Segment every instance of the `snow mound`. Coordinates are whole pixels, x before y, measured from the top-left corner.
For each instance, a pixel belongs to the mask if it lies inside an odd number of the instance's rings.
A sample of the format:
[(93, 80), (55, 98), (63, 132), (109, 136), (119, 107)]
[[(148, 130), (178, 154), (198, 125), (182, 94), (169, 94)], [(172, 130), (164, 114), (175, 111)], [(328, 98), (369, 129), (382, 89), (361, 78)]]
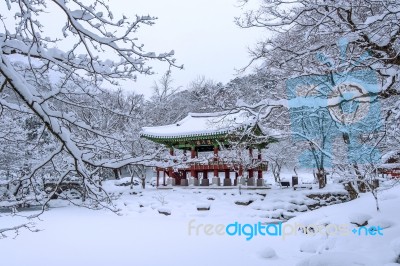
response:
[(139, 179), (137, 178), (133, 178), (133, 181), (131, 177), (125, 177), (117, 180), (113, 180), (114, 185), (117, 186), (129, 186), (133, 184), (135, 186), (139, 185)]
[(158, 207), (158, 212), (161, 214), (168, 215), (166, 216), (171, 215), (171, 209), (169, 208), (164, 207), (160, 207), (159, 209)]
[(305, 241), (300, 244), (300, 252), (312, 253), (316, 253), (320, 246), (321, 246), (322, 242), (321, 240), (314, 239), (312, 240)]
[(393, 226), (394, 223), (391, 221), (381, 218), (373, 218), (369, 220), (368, 219), (368, 224), (372, 226), (379, 226), (383, 229), (389, 228), (389, 227)]
[(242, 196), (240, 197), (236, 197), (235, 201), (234, 201), (236, 205), (240, 205), (247, 206), (254, 202), (255, 201), (254, 197), (248, 196)]
[(400, 238), (395, 238), (397, 239), (392, 240), (391, 245), (390, 243), (392, 250), (396, 253), (397, 257), (398, 255), (400, 260)]
[(330, 252), (328, 253), (324, 253), (312, 256), (308, 258), (303, 260), (296, 265), (298, 266), (354, 266), (367, 265), (371, 265), (363, 255), (347, 252)]
[(259, 255), (263, 258), (270, 259), (275, 258), (277, 257), (276, 253), (274, 249), (270, 247), (267, 247), (265, 248), (259, 252)]
[(199, 203), (195, 206), (198, 208), (210, 208), (211, 204), (207, 203)]
[(305, 205), (301, 205), (297, 207), (297, 211), (300, 212), (304, 212), (308, 211), (308, 207)]
[(328, 239), (324, 238), (315, 238), (302, 242), (300, 245), (300, 249), (299, 247), (300, 252), (311, 253), (320, 253), (325, 252), (329, 250), (332, 250), (335, 246), (336, 240), (332, 238)]
[(210, 210), (211, 204), (207, 203), (200, 203), (196, 205), (197, 210), (200, 211), (206, 211)]
[(355, 224), (358, 226), (364, 226), (368, 224), (368, 220), (372, 218), (371, 216), (367, 214), (358, 213), (354, 213), (349, 216), (350, 223)]
[(393, 194), (384, 194), (380, 196), (379, 199), (380, 200), (382, 201), (387, 200), (397, 199), (398, 197), (397, 195)]
[(327, 217), (324, 217), (320, 219), (316, 222), (316, 225), (322, 225), (326, 227), (327, 226), (330, 224), (332, 224), (332, 223), (331, 219)]

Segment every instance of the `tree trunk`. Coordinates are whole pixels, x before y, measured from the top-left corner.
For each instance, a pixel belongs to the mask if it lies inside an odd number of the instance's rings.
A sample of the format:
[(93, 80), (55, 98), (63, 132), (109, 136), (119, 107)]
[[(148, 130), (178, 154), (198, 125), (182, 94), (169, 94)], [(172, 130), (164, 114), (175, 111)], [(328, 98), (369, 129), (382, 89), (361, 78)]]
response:
[(321, 189), (325, 187), (326, 185), (326, 173), (325, 175), (324, 171), (319, 171), (316, 173), (317, 177), (319, 186), (319, 189)]

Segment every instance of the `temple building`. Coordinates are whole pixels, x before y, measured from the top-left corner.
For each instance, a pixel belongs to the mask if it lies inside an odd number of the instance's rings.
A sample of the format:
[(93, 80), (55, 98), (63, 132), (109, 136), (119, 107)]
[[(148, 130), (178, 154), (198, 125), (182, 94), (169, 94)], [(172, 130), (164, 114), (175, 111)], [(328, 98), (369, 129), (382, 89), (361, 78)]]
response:
[(207, 113), (190, 113), (184, 118), (176, 123), (168, 125), (142, 128), (141, 137), (169, 147), (170, 154), (158, 163), (156, 169), (157, 176), (156, 185), (160, 187), (160, 180), (162, 176), (162, 185), (199, 186), (207, 186), (211, 185), (218, 186), (229, 186), (241, 184), (249, 186), (264, 186), (263, 174), (268, 168), (268, 162), (263, 160), (261, 151), (274, 139), (267, 137), (257, 122), (256, 117), (245, 111), (231, 111), (227, 112)]

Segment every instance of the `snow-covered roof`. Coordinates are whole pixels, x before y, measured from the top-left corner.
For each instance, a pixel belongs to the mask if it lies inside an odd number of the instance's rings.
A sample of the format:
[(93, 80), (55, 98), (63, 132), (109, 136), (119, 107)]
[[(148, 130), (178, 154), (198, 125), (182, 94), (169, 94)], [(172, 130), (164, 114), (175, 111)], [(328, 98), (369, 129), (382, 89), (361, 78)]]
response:
[(246, 111), (229, 111), (213, 113), (190, 113), (184, 118), (176, 123), (168, 125), (151, 127), (142, 127), (141, 136), (151, 138), (184, 138), (201, 136), (226, 134), (243, 127), (250, 126), (254, 126), (256, 122), (256, 117)]

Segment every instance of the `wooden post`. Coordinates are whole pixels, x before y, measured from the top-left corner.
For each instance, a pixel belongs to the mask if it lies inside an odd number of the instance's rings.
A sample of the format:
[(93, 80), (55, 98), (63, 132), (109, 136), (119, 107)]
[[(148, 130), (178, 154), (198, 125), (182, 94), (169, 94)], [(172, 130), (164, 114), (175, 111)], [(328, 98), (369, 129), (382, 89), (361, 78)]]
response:
[(173, 169), (174, 168), (170, 167), (168, 169), (168, 174), (169, 178), (173, 178), (174, 176)]
[(225, 174), (224, 183), (223, 181), (224, 186), (232, 186), (232, 183), (230, 177), (230, 173), (229, 169), (226, 169), (224, 170)]
[(183, 186), (188, 186), (189, 184), (187, 177), (188, 172), (187, 170), (183, 170), (182, 172), (182, 176), (183, 175), (181, 180), (180, 181), (180, 185)]
[[(195, 168), (194, 163), (191, 163), (190, 169), (191, 171), (191, 177), (194, 178), (198, 178), (195, 172)], [(194, 159), (196, 155), (196, 153), (195, 146), (192, 146), (191, 149), (191, 159)]]
[[(249, 151), (249, 156), (252, 164), (253, 162), (253, 150), (250, 146)], [(249, 178), (253, 178), (253, 175), (254, 171), (252, 168), (248, 170)]]
[(165, 168), (163, 171), (163, 186), (166, 186), (166, 180), (165, 173), (166, 175), (165, 170)]
[(218, 146), (214, 146), (214, 177), (219, 177), (218, 172)]
[(203, 173), (203, 179), (208, 179), (208, 170), (204, 170)]
[[(173, 168), (171, 167), (169, 167), (168, 174), (168, 175), (170, 179), (173, 178), (174, 178)], [(174, 148), (172, 147), (170, 147), (170, 155), (173, 156), (174, 156)], [(171, 181), (172, 183), (172, 180)]]
[[(258, 179), (262, 179), (263, 177), (263, 172), (261, 166), (262, 165), (260, 165), (258, 171)], [(258, 157), (259, 163), (261, 163), (262, 159), (261, 150), (260, 148), (258, 151)]]
[(253, 178), (254, 174), (253, 176), (254, 170), (252, 169), (250, 169), (248, 170), (249, 178)]
[(196, 156), (196, 153), (195, 146), (192, 146), (191, 149), (191, 157), (193, 160)]
[(155, 176), (157, 176), (156, 179), (157, 177), (156, 182), (156, 186), (158, 189), (159, 185), (159, 170), (157, 167), (156, 170), (157, 175)]
[(243, 177), (243, 169), (241, 165), (239, 168), (239, 176), (242, 177)]
[(213, 149), (214, 155), (214, 161), (217, 161), (218, 155), (218, 146), (214, 146), (214, 151)]
[(208, 174), (208, 170), (204, 170), (203, 173), (203, 178), (201, 184), (203, 186), (209, 186)]
[(227, 169), (225, 169), (225, 179), (230, 179), (230, 171)]

